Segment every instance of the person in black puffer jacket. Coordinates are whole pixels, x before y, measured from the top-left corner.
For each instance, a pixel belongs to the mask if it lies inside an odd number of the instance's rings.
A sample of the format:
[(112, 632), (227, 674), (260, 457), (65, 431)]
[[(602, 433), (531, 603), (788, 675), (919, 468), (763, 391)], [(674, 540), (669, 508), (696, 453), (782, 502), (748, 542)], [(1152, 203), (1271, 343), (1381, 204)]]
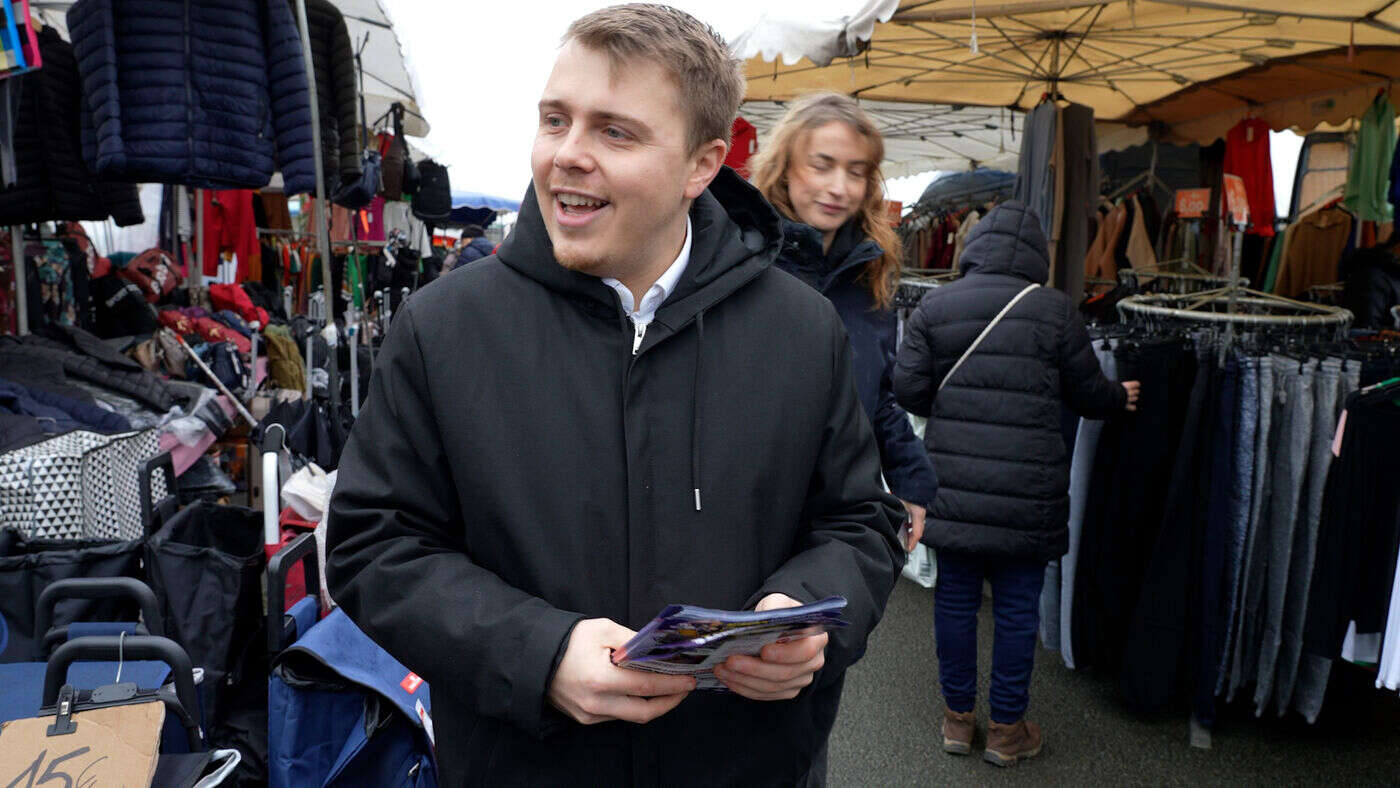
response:
[(942, 688), (950, 720), (970, 725), (976, 690), (976, 622), (984, 578), (992, 583), (997, 622), (990, 693), (991, 723), (985, 759), (1002, 766), (1040, 752), (1040, 728), (1024, 720), (1038, 624), (1039, 599), (1046, 563), (1068, 552), (1069, 462), (1060, 427), (1061, 402), (1082, 416), (1102, 419), (1136, 406), (1137, 382), (1115, 383), (1103, 375), (1073, 301), (1064, 293), (1040, 286), (1026, 294), (982, 340), (948, 381), (944, 379), (993, 319), (1030, 283), (1043, 285), (1049, 277), (1049, 256), (1038, 217), (1021, 203), (1012, 200), (992, 210), (970, 234), (959, 266), (964, 278), (929, 292), (909, 319), (898, 355), (893, 384), (899, 403), (912, 413), (929, 417), (925, 441), (942, 481), (929, 515), (923, 541), (938, 552), (935, 622)]
[(927, 509), (939, 485), (934, 467), (915, 434), (906, 413), (896, 404), (891, 381), (897, 340), (897, 320), (891, 305), (899, 266), (897, 238), (888, 224), (880, 164), (885, 146), (879, 131), (854, 99), (837, 93), (820, 93), (794, 103), (751, 164), (754, 183), (783, 216), (783, 243), (776, 265), (824, 294), (837, 309), (852, 347), (857, 395), (877, 437), (883, 475), (892, 492), (903, 501), (911, 521), (905, 547), (912, 551), (923, 531)]

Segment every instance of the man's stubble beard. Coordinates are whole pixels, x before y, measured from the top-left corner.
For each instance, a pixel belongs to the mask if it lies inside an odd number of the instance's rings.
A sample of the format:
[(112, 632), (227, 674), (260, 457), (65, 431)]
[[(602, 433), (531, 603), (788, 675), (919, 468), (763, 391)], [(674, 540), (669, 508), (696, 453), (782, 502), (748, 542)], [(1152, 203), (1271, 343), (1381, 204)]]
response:
[(606, 260), (601, 257), (590, 255), (577, 251), (555, 249), (555, 260), (566, 269), (596, 276), (598, 271), (606, 266)]

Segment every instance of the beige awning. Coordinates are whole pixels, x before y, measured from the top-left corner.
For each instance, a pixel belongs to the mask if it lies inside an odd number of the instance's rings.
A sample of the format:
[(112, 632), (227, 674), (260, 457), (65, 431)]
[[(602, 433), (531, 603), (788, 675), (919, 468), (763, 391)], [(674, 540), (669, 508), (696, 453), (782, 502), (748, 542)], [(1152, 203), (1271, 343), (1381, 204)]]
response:
[[(1362, 83), (1368, 75), (1369, 51), (1394, 60), (1397, 55), (1370, 47), (1400, 47), (1400, 2), (1389, 0), (1116, 0), (1101, 3), (1084, 0), (902, 0), (895, 9), (890, 0), (857, 4), (860, 14), (830, 23), (828, 46), (819, 46), (810, 21), (794, 27), (798, 34), (785, 43), (780, 22), (772, 20), (734, 40), (736, 51), (745, 59), (750, 101), (784, 101), (815, 90), (833, 90), (869, 100), (1031, 109), (1048, 93), (1091, 106), (1100, 120), (1144, 120), (1136, 111), (1198, 85), (1249, 72), (1272, 61), (1341, 50), (1341, 64), (1328, 62)], [(1298, 103), (1277, 106), (1280, 127), (1306, 126), (1314, 108)], [(1284, 83), (1274, 92), (1308, 99), (1309, 86)], [(1206, 92), (1196, 92), (1205, 115), (1231, 111), (1232, 107), (1205, 101)], [(1195, 118), (1187, 103), (1173, 122), (1184, 125)], [(1338, 99), (1339, 112), (1355, 111), (1351, 101)], [(1321, 120), (1335, 121), (1337, 113), (1328, 111)]]

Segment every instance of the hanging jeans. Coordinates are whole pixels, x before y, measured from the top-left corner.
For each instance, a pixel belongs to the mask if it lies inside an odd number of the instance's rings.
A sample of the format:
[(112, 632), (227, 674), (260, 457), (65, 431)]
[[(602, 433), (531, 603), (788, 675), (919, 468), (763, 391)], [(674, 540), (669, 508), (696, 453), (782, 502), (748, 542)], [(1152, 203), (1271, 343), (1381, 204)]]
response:
[(1302, 651), (1305, 622), (1326, 478), (1332, 457), (1331, 446), (1337, 423), (1341, 389), (1341, 360), (1329, 359), (1321, 364), (1314, 379), (1312, 435), (1301, 499), (1283, 620), (1282, 643), (1276, 671), (1274, 696), (1277, 713), (1282, 716), (1290, 706)]
[(1238, 432), (1234, 441), (1233, 474), (1230, 485), (1236, 496), (1232, 500), (1226, 582), (1226, 630), (1215, 690), (1216, 695), (1223, 693), (1228, 682), (1232, 654), (1237, 636), (1241, 586), (1253, 493), (1252, 485), (1258, 417), (1259, 358), (1242, 356), (1239, 360), (1239, 385), (1235, 407), (1235, 422)]
[(1287, 357), (1274, 356), (1276, 396), (1281, 408), (1282, 420), (1274, 425), (1275, 448), (1273, 452), (1270, 491), (1270, 521), (1268, 533), (1268, 567), (1263, 609), (1265, 613), (1255, 692), (1256, 715), (1261, 715), (1272, 697), (1278, 657), (1283, 641), (1283, 624), (1290, 574), (1294, 570), (1293, 549), (1299, 517), (1299, 503), (1310, 452), (1313, 429), (1313, 381), (1317, 366), (1316, 359), (1299, 362)]
[(935, 632), (942, 690), (948, 709), (959, 713), (973, 710), (977, 694), (977, 617), (981, 604), (984, 578), (991, 583), (995, 624), (990, 695), (991, 720), (1004, 725), (1017, 722), (1024, 716), (1029, 700), (1029, 686), (1033, 665), (1038, 623), (1039, 601), (1046, 565), (1043, 561), (988, 559), (944, 550), (937, 552), (938, 576), (935, 592)]
[(1255, 680), (1261, 624), (1259, 613), (1267, 566), (1267, 542), (1260, 539), (1261, 526), (1267, 519), (1266, 499), (1270, 462), (1270, 439), (1274, 410), (1274, 369), (1271, 355), (1258, 358), (1257, 423), (1253, 469), (1251, 504), (1241, 576), (1228, 697), (1232, 702), (1237, 691)]

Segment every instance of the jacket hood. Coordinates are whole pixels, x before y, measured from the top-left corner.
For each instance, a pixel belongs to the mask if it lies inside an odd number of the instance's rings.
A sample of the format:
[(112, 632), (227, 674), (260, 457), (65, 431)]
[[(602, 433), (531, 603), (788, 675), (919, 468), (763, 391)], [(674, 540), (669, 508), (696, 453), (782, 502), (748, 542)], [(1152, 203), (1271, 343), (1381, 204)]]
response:
[[(699, 312), (709, 308), (753, 279), (774, 262), (781, 247), (782, 233), (779, 216), (755, 188), (725, 166), (707, 189), (693, 204), (689, 213), (693, 235), (690, 261), (677, 287), (658, 311), (656, 319), (675, 331), (690, 321)], [(616, 293), (597, 277), (564, 268), (556, 260), (532, 185), (523, 198), (517, 225), (496, 253), (503, 263), (552, 290), (566, 296), (605, 306), (609, 317), (620, 313)]]
[(974, 273), (1012, 275), (1042, 285), (1048, 281), (1050, 268), (1047, 242), (1041, 227), (1041, 219), (1035, 212), (1019, 201), (1012, 200), (993, 208), (971, 231), (966, 242), (959, 266), (961, 274), (965, 276)]
[(783, 217), (782, 222), (783, 246), (777, 265), (820, 291), (825, 292), (843, 275), (880, 257), (884, 253), (879, 244), (866, 237), (856, 221), (849, 221), (838, 230), (829, 249), (823, 252), (821, 232), (812, 226)]

